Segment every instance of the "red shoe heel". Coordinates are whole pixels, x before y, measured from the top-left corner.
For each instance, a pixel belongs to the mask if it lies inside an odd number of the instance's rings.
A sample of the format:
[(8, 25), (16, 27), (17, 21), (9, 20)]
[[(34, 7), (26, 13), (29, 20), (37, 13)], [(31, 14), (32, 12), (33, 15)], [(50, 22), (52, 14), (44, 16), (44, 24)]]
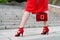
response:
[(40, 34), (44, 34), (42, 35), (47, 34), (48, 36), (49, 30), (48, 26), (44, 26), (43, 29), (42, 33)]
[(19, 28), (19, 30), (18, 30), (16, 35), (14, 36), (16, 37), (20, 36), (21, 33), (23, 37), (24, 29), (25, 28)]
[(15, 38), (16, 37), (20, 36), (20, 33), (16, 33), (18, 34), (15, 34)]

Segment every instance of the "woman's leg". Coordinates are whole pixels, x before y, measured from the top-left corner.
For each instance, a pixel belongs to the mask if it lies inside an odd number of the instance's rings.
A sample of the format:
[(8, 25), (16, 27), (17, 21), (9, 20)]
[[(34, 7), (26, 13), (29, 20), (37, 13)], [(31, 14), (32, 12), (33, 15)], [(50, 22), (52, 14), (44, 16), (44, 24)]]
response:
[(27, 11), (26, 10), (22, 18), (22, 20), (20, 26), (20, 27), (17, 32), (15, 36), (17, 37), (20, 36), (21, 33), (23, 37), (24, 30), (24, 26), (28, 19), (30, 15), (31, 14)]
[(44, 26), (48, 26), (47, 21), (44, 21)]
[(30, 15), (31, 14), (27, 11), (26, 10), (22, 18), (22, 20), (20, 25), (20, 29), (22, 27), (24, 27), (25, 23), (26, 23)]
[(44, 21), (44, 23), (43, 30), (41, 34), (48, 34), (49, 30), (48, 26), (47, 21)]

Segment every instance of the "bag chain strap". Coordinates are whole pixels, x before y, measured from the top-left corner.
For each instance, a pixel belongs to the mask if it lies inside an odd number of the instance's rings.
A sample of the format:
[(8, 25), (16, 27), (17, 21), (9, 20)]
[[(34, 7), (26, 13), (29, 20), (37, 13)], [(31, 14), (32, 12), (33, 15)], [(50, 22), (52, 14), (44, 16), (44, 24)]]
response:
[[(36, 13), (38, 13), (38, 5), (40, 1), (41, 0), (37, 0), (36, 7), (36, 11), (37, 9)], [(44, 0), (43, 1), (43, 3), (45, 3)], [(44, 8), (45, 10), (45, 6), (44, 4)]]

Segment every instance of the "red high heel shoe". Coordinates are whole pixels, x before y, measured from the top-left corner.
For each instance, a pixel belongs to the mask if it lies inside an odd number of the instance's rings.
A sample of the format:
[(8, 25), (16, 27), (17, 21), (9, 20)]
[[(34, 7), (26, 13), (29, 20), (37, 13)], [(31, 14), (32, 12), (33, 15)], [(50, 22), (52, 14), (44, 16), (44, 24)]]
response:
[(42, 33), (40, 34), (44, 34), (42, 35), (47, 34), (48, 36), (49, 30), (48, 26), (44, 26), (43, 29)]
[(25, 28), (19, 28), (19, 30), (18, 30), (16, 35), (14, 36), (16, 37), (20, 36), (21, 33), (23, 37), (24, 29)]

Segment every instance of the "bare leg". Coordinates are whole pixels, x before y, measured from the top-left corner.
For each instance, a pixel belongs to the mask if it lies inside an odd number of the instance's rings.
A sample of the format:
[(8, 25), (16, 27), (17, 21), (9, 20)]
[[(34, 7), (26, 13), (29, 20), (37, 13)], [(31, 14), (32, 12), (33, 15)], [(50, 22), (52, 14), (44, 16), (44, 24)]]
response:
[(26, 23), (30, 15), (31, 14), (27, 11), (26, 10), (22, 18), (22, 20), (20, 25), (20, 29), (22, 27), (24, 27), (25, 23)]
[(28, 19), (30, 15), (30, 13), (26, 11), (25, 12), (22, 18), (22, 20), (20, 26), (20, 27), (17, 32), (15, 36), (17, 37), (20, 36), (21, 33), (23, 37), (24, 29), (25, 28), (23, 28)]
[(48, 26), (47, 23), (47, 21), (44, 21), (44, 26)]
[(41, 34), (48, 34), (49, 30), (47, 23), (47, 21), (44, 21), (44, 23), (43, 30)]

